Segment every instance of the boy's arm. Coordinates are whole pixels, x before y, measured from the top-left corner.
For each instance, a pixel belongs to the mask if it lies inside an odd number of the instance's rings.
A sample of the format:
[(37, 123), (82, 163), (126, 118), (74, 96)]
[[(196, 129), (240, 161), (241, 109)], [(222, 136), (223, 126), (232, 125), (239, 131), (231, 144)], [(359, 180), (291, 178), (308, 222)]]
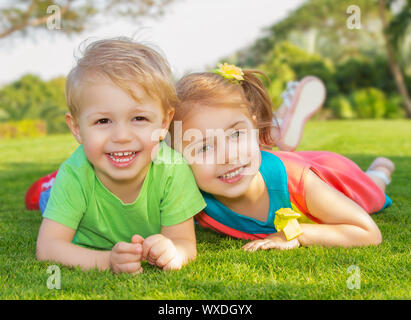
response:
[(183, 222), (172, 226), (163, 226), (161, 230), (161, 234), (157, 234), (146, 238), (143, 244), (143, 258), (148, 260), (148, 262), (165, 270), (174, 269), (179, 269), (190, 261), (196, 259), (196, 241), (193, 218), (190, 218)]
[(307, 246), (317, 244), (327, 246), (341, 246), (345, 247), (371, 245), (377, 245), (381, 243), (382, 239), (381, 234), (376, 224), (366, 211), (353, 201), (323, 181), (314, 173), (310, 170), (306, 178), (306, 201), (307, 207), (311, 215), (317, 218), (325, 224), (302, 224), (303, 234), (297, 238), (302, 246)]
[(196, 240), (194, 224), (194, 220), (195, 219), (191, 218), (181, 223), (173, 226), (162, 227), (161, 233), (172, 241), (181, 257), (183, 258), (183, 265), (187, 264), (190, 260), (195, 260), (197, 252), (196, 249)]
[(44, 218), (41, 224), (37, 241), (37, 250), (36, 255), (38, 260), (47, 260), (57, 262), (67, 266), (79, 266), (84, 270), (92, 269), (96, 268), (100, 270), (105, 270), (110, 268), (110, 255), (111, 251), (100, 251), (79, 247), (71, 243), (76, 231), (62, 224), (46, 218)]

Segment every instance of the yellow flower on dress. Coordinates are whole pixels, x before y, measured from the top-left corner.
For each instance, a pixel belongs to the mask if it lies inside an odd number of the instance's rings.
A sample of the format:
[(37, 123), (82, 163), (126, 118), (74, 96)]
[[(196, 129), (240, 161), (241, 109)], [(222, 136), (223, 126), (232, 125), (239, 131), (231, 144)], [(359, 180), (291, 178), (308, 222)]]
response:
[(244, 80), (244, 74), (241, 68), (238, 67), (234, 65), (231, 65), (225, 62), (224, 64), (219, 63), (218, 66), (219, 68), (213, 71), (214, 72), (233, 82), (234, 83), (238, 83), (238, 81)]

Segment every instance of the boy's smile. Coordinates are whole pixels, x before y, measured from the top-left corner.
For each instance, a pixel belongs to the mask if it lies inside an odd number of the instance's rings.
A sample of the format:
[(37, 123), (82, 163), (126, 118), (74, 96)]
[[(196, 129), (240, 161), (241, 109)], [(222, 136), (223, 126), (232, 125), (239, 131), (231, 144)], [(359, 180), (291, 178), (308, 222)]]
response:
[(94, 167), (97, 176), (104, 185), (113, 193), (127, 185), (132, 190), (141, 187), (152, 160), (154, 159), (159, 141), (159, 139), (155, 136), (158, 130), (167, 129), (169, 124), (170, 112), (164, 117), (166, 113), (158, 100), (153, 99), (137, 85), (132, 86), (135, 99), (109, 80), (96, 79), (96, 81), (87, 83), (82, 89), (79, 97), (80, 103), (80, 113), (78, 117), (78, 124), (73, 133), (79, 143), (83, 144), (86, 156)]
[(127, 167), (132, 164), (136, 157), (138, 153), (134, 151), (124, 151), (120, 152), (117, 152), (107, 153), (108, 158), (111, 160), (114, 166), (121, 168)]

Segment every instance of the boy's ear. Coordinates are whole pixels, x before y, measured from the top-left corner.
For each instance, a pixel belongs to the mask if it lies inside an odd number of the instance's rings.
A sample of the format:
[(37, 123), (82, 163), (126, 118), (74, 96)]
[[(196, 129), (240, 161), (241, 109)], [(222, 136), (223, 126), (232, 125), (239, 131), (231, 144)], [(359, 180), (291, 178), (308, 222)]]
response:
[(79, 126), (77, 122), (70, 112), (67, 112), (65, 115), (65, 119), (67, 124), (71, 131), (73, 135), (79, 144), (82, 144), (82, 140), (80, 134)]
[(165, 114), (162, 124), (162, 128), (168, 130), (169, 130), (169, 127), (174, 116), (175, 110), (174, 108), (170, 108)]

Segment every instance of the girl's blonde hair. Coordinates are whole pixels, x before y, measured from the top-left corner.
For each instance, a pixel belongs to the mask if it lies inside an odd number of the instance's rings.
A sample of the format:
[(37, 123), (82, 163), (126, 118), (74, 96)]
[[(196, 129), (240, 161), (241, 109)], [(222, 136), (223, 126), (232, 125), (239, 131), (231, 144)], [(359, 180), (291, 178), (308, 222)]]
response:
[(260, 144), (270, 147), (275, 146), (275, 139), (270, 132), (273, 125), (273, 118), (272, 103), (266, 88), (258, 75), (262, 75), (268, 80), (265, 74), (257, 70), (243, 70), (244, 75), (242, 80), (238, 83), (231, 82), (225, 78), (218, 74), (209, 72), (199, 73), (193, 73), (185, 76), (177, 83), (176, 88), (179, 102), (175, 110), (174, 120), (183, 120), (187, 113), (198, 107), (205, 106), (239, 106), (237, 96), (242, 100), (241, 104), (247, 108), (251, 119), (259, 130), (259, 138)]
[(87, 46), (82, 56), (77, 61), (76, 65), (70, 72), (67, 78), (66, 87), (66, 100), (69, 110), (75, 119), (79, 113), (79, 93), (83, 85), (87, 82), (93, 81), (96, 77), (110, 80), (117, 85), (134, 99), (139, 102), (139, 98), (134, 94), (132, 86), (139, 85), (151, 98), (159, 100), (165, 112), (176, 105), (178, 101), (168, 62), (158, 52), (151, 48), (125, 37), (109, 39), (95, 41)]

